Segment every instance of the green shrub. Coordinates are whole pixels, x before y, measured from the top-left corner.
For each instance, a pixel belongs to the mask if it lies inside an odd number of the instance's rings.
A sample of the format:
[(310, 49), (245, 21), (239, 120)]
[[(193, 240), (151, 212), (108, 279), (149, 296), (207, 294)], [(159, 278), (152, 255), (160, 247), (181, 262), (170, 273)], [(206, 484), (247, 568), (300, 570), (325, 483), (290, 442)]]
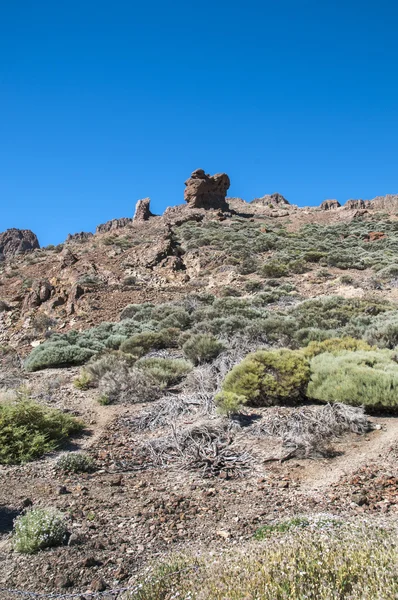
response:
[(20, 553), (32, 554), (44, 548), (62, 545), (66, 541), (67, 533), (67, 529), (66, 524), (61, 515), (52, 509), (45, 509), (37, 508), (31, 510), (25, 514), (18, 517), (15, 521), (13, 535), (13, 545), (15, 550)]
[(84, 453), (71, 452), (63, 455), (59, 458), (56, 465), (58, 469), (63, 471), (67, 473), (83, 473), (92, 472), (94, 469), (94, 462), (92, 458), (88, 455)]
[(345, 274), (340, 277), (340, 282), (345, 285), (349, 285), (353, 283), (354, 281), (353, 277)]
[(63, 367), (82, 364), (88, 360), (95, 352), (87, 348), (83, 348), (75, 345), (71, 345), (66, 342), (59, 341), (53, 342), (49, 341), (34, 348), (28, 357), (25, 362), (25, 367), (27, 371), (36, 371), (42, 369), (53, 367)]
[(326, 254), (328, 253), (312, 250), (308, 251), (303, 254), (303, 259), (308, 262), (313, 263), (317, 263), (328, 255)]
[(86, 369), (82, 369), (79, 375), (73, 382), (73, 384), (76, 389), (85, 390), (89, 389), (93, 384), (93, 377), (90, 372)]
[(384, 313), (373, 318), (372, 319), (364, 334), (366, 341), (381, 348), (387, 348), (392, 349), (398, 345), (398, 314), (395, 312)]
[(123, 335), (113, 334), (108, 337), (106, 341), (106, 347), (114, 350), (118, 350), (123, 343), (128, 339), (127, 336)]
[(369, 351), (358, 350), (354, 352), (346, 351), (337, 354), (325, 353), (315, 356), (311, 362), (311, 378), (307, 390), (307, 397), (327, 402), (339, 402), (356, 406), (364, 406), (368, 409), (373, 408), (381, 408), (395, 410), (398, 406), (398, 366), (395, 353), (387, 350)]
[(254, 280), (250, 280), (246, 282), (245, 287), (246, 291), (249, 292), (255, 292), (261, 290), (263, 287), (263, 282)]
[(297, 401), (303, 394), (310, 377), (310, 371), (308, 362), (302, 352), (285, 349), (270, 351), (261, 350), (249, 355), (239, 364), (234, 367), (227, 375), (222, 385), (222, 389), (215, 399), (222, 412), (231, 412), (230, 407), (235, 397), (237, 406), (244, 404), (248, 404), (252, 406), (268, 406), (285, 402)]
[(46, 408), (28, 399), (15, 402), (1, 402), (0, 407), (0, 464), (18, 464), (35, 459), (46, 453), (55, 449), (72, 434), (80, 431), (83, 427), (82, 423), (70, 416), (58, 410)]
[(286, 265), (274, 260), (270, 261), (262, 266), (261, 271), (262, 275), (265, 277), (279, 278), (288, 275), (288, 269)]
[(216, 358), (225, 348), (224, 345), (213, 336), (209, 334), (197, 334), (190, 337), (183, 345), (183, 351), (187, 358), (197, 365), (203, 362), (210, 362)]
[(122, 343), (120, 347), (121, 352), (130, 354), (137, 357), (143, 356), (151, 350), (155, 350), (173, 347), (177, 347), (177, 341), (181, 332), (180, 329), (170, 327), (159, 331), (147, 331), (134, 335)]
[(186, 360), (180, 359), (156, 358), (143, 358), (136, 362), (136, 368), (142, 370), (158, 383), (158, 385), (162, 388), (168, 387), (177, 383), (192, 370), (192, 364)]
[(364, 340), (360, 340), (349, 337), (345, 337), (341, 338), (336, 338), (326, 339), (322, 341), (311, 341), (306, 348), (302, 349), (303, 353), (310, 359), (317, 355), (327, 352), (334, 354), (343, 351), (366, 351), (375, 350), (375, 348), (366, 343)]
[(386, 279), (392, 279), (398, 277), (398, 265), (392, 264), (394, 265), (389, 265), (386, 267), (377, 272), (379, 278)]

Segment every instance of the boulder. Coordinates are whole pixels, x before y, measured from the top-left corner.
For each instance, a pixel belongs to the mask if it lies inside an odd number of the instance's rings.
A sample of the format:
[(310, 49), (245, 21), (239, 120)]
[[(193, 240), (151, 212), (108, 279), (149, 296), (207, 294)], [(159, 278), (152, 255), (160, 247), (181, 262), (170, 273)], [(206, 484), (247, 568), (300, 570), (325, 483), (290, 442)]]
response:
[(320, 209), (325, 210), (334, 210), (341, 207), (341, 204), (335, 199), (330, 199), (322, 202), (320, 206)]
[(150, 198), (143, 198), (145, 199), (138, 200), (136, 204), (134, 217), (133, 218), (133, 223), (147, 221), (150, 217), (154, 216), (150, 210)]
[(61, 269), (72, 266), (74, 264), (78, 261), (78, 258), (73, 254), (69, 248), (65, 247), (60, 254), (60, 265)]
[(230, 180), (227, 174), (223, 173), (219, 173), (212, 176), (207, 174), (201, 169), (197, 169), (192, 173), (190, 178), (185, 183), (184, 199), (190, 207), (198, 209), (212, 209), (228, 211), (229, 207), (226, 201), (226, 195), (230, 185)]
[(384, 232), (376, 231), (372, 231), (370, 232), (364, 236), (364, 240), (368, 242), (372, 242), (384, 239), (387, 237), (385, 233)]
[(12, 228), (0, 234), (0, 256), (2, 258), (15, 256), (15, 255), (27, 253), (40, 248), (37, 236), (30, 230), (23, 230)]
[(50, 298), (53, 290), (53, 287), (49, 281), (45, 280), (39, 280), (34, 282), (31, 289), (25, 297), (23, 304), (22, 311), (23, 313), (33, 308), (38, 307), (45, 302)]

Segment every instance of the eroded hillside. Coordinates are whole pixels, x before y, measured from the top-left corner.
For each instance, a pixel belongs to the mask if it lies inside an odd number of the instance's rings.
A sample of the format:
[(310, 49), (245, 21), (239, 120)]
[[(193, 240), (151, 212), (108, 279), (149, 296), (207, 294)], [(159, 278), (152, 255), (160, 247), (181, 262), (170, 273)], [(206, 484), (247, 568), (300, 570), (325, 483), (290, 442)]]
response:
[[(210, 177), (198, 169), (186, 183), (185, 205), (170, 208), (161, 216), (152, 216), (147, 199), (140, 201), (134, 218), (118, 219), (99, 226), (95, 234), (71, 234), (63, 245), (39, 249), (32, 236), (4, 234), (0, 267), (0, 345), (2, 408), (24, 407), (25, 417), (37, 405), (80, 419), (82, 430), (60, 433), (53, 446), (40, 453), (43, 438), (37, 437), (28, 462), (25, 438), (29, 422), (14, 427), (15, 414), (0, 414), (1, 466), (0, 517), (0, 588), (69, 593), (128, 587), (150, 562), (177, 553), (219, 552), (250, 543), (258, 530), (299, 515), (312, 519), (321, 514), (348, 524), (366, 518), (388, 529), (393, 524), (398, 506), (398, 421), (396, 415), (398, 384), (397, 344), (398, 245), (397, 196), (351, 201), (341, 208), (336, 201), (325, 201), (320, 208), (297, 208), (276, 193), (250, 202), (226, 198), (230, 178), (223, 174)], [(65, 521), (66, 533), (60, 544), (31, 554), (17, 551), (12, 533), (14, 517), (32, 512), (32, 508), (57, 509)], [(76, 455), (85, 457), (77, 467), (73, 461)]]

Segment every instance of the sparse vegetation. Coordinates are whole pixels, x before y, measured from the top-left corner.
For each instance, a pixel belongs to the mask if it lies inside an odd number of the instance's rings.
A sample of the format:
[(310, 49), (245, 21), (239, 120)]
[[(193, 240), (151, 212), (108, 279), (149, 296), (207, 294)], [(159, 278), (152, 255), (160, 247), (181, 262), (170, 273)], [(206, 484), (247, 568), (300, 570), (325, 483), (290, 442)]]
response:
[(71, 435), (80, 431), (83, 427), (82, 423), (71, 416), (54, 409), (45, 408), (27, 398), (13, 402), (8, 400), (0, 402), (0, 464), (18, 464), (36, 459), (46, 453), (56, 449)]
[(82, 452), (79, 453), (75, 452), (71, 452), (62, 455), (57, 462), (57, 469), (58, 469), (67, 473), (86, 473), (90, 472), (94, 470), (94, 462), (92, 458), (87, 454)]
[(13, 545), (15, 550), (20, 553), (29, 554), (33, 554), (45, 548), (61, 545), (66, 542), (67, 536), (67, 526), (62, 516), (53, 509), (47, 509), (35, 508), (18, 517), (15, 522), (13, 534)]
[[(330, 528), (327, 520), (328, 536), (324, 533), (322, 527), (317, 528), (295, 525), (282, 532), (276, 528), (262, 540), (218, 555), (202, 555), (200, 559), (180, 557), (153, 569), (152, 576), (142, 581), (136, 596), (140, 600), (156, 600), (160, 598), (167, 600), (178, 597), (199, 600), (209, 597), (213, 600), (257, 598), (264, 600), (286, 599), (331, 600), (337, 599), (370, 600), (377, 598), (394, 598), (398, 592), (398, 585), (393, 566), (397, 560), (397, 549), (393, 533), (362, 527), (343, 526)], [(303, 526), (305, 516), (299, 521)]]

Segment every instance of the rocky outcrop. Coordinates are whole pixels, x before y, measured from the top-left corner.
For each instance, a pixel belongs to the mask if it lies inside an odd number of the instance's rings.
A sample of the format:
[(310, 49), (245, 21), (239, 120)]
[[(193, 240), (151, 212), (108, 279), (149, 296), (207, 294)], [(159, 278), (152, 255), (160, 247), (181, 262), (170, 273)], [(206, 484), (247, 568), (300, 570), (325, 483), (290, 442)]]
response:
[(274, 194), (266, 195), (260, 198), (256, 198), (249, 203), (252, 204), (264, 206), (274, 205), (272, 206), (286, 206), (290, 205), (289, 201), (280, 194), (278, 193), (272, 193)]
[(107, 222), (103, 224), (98, 225), (96, 228), (96, 234), (102, 233), (106, 233), (114, 230), (123, 228), (132, 223), (132, 218), (121, 218), (119, 219), (114, 219)]
[(78, 258), (73, 254), (69, 248), (65, 247), (60, 254), (60, 265), (61, 269), (63, 269), (71, 266), (77, 262)]
[(212, 176), (208, 175), (201, 169), (197, 169), (192, 173), (190, 178), (185, 183), (184, 199), (190, 207), (198, 209), (212, 209), (228, 211), (229, 207), (226, 201), (226, 195), (230, 185), (230, 180), (227, 174), (223, 173), (219, 173)]
[(53, 287), (48, 280), (39, 280), (34, 282), (31, 289), (24, 299), (22, 309), (23, 313), (33, 308), (38, 307), (45, 302), (50, 299), (53, 289)]
[(27, 253), (40, 248), (37, 236), (31, 230), (23, 230), (12, 228), (0, 234), (0, 258), (11, 257), (20, 254)]
[(350, 199), (345, 203), (344, 208), (354, 210), (370, 208), (371, 201), (367, 200), (357, 199)]
[(149, 218), (154, 216), (150, 210), (150, 198), (143, 198), (145, 199), (138, 200), (136, 204), (135, 213), (133, 219), (134, 223), (147, 221)]
[(376, 197), (369, 202), (370, 208), (374, 208), (376, 210), (381, 210), (392, 211), (396, 212), (398, 209), (398, 194), (387, 194), (389, 195)]
[(93, 237), (93, 233), (89, 232), (78, 232), (80, 233), (68, 234), (68, 235), (66, 239), (67, 242), (72, 241), (80, 242), (84, 242)]
[(180, 205), (172, 207), (167, 207), (161, 218), (166, 225), (175, 226), (179, 226), (186, 222), (191, 221), (199, 222), (203, 220), (205, 216), (204, 212), (200, 210), (195, 211), (191, 209), (185, 205)]
[(335, 199), (330, 199), (323, 201), (320, 206), (320, 209), (328, 211), (329, 210), (334, 210), (341, 207), (341, 204)]

